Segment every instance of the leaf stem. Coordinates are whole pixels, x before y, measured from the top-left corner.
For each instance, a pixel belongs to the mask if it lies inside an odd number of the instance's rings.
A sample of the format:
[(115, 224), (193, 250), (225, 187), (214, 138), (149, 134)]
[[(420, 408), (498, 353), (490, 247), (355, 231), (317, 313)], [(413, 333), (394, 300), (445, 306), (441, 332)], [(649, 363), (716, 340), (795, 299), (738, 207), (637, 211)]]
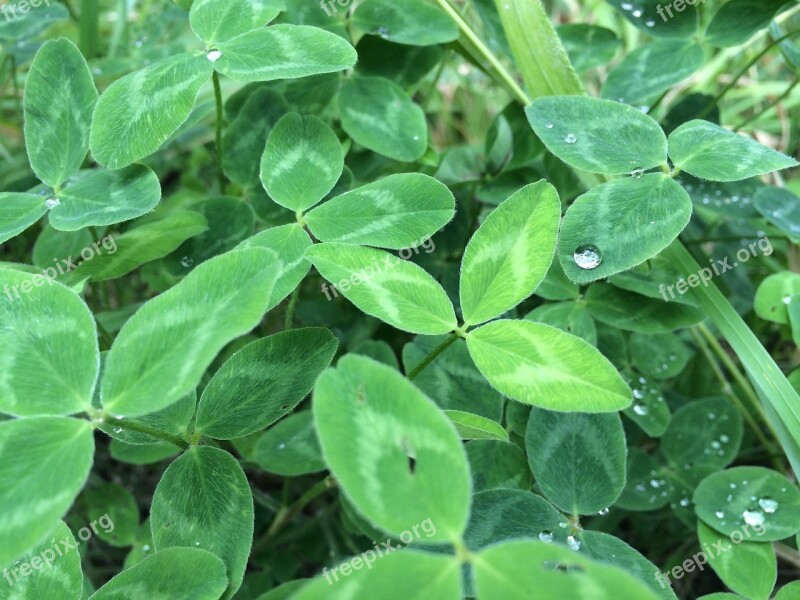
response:
[(105, 414), (101, 417), (103, 422), (114, 427), (117, 427), (144, 434), (170, 443), (186, 451), (191, 447), (187, 440), (179, 436), (173, 435), (133, 420), (122, 419)]
[(222, 127), (223, 129), (223, 106), (220, 82), (218, 72), (214, 71), (212, 76), (216, 103), (216, 133), (215, 137), (216, 151), (216, 162), (219, 190), (220, 194), (225, 194), (225, 176), (223, 170)]
[(410, 371), (407, 376), (409, 380), (413, 380), (417, 376), (440, 354), (456, 341), (460, 336), (456, 333), (452, 333), (449, 337), (436, 348), (430, 352), (427, 356)]
[(300, 285), (298, 285), (292, 293), (287, 307), (285, 316), (284, 329), (288, 330), (293, 328), (293, 320), (296, 309), (298, 303), (300, 291)]

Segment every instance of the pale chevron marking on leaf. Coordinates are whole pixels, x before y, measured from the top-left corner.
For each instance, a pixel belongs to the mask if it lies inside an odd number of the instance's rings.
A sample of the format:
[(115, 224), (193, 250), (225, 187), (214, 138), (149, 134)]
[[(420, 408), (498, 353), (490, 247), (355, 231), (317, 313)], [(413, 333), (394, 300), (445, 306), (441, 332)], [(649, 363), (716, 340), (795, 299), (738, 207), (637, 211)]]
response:
[(556, 250), (561, 207), (558, 195), (554, 187), (543, 180), (523, 188), (498, 206), (483, 223), (467, 246), (462, 263), (460, 295), (465, 322), (471, 324), (485, 322), (514, 307), (532, 294), (546, 274)]
[(95, 110), (90, 137), (91, 151), (99, 163), (114, 169), (122, 168), (155, 152), (189, 117), (200, 89), (211, 77), (213, 70), (211, 64), (204, 55), (194, 55), (186, 53), (171, 57), (128, 75), (114, 82), (102, 95)]
[(216, 46), (222, 54), (214, 65), (215, 70), (240, 82), (267, 81), (278, 79), (293, 79), (313, 75), (340, 71), (351, 67), (356, 63), (357, 55), (354, 48), (340, 36), (315, 27), (299, 25), (280, 24), (253, 30)]
[(190, 25), (197, 36), (209, 45), (228, 40), (258, 27), (262, 27), (275, 17), (285, 6), (283, 0), (193, 0), (189, 15)]
[(0, 192), (0, 231), (0, 244), (14, 237), (32, 225), (42, 217), (46, 211), (45, 197), (36, 194), (9, 192)]

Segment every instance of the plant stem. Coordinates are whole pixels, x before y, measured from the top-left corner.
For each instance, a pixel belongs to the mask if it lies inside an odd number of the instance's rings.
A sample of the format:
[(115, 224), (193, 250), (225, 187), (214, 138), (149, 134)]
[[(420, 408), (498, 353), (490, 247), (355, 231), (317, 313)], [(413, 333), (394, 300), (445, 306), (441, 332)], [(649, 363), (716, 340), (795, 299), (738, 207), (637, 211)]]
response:
[(95, 58), (97, 53), (98, 7), (98, 0), (81, 0), (81, 9), (79, 23), (79, 35), (80, 47), (86, 59), (89, 60)]
[(800, 568), (800, 554), (797, 550), (779, 542), (775, 542), (773, 545), (777, 556), (781, 559), (797, 568)]
[(755, 113), (743, 121), (732, 130), (737, 132), (747, 125), (756, 120), (788, 97), (795, 88), (800, 82), (800, 78), (796, 78), (794, 82), (788, 86), (786, 90), (783, 93), (761, 110)]
[(284, 329), (288, 330), (293, 328), (293, 319), (298, 301), (299, 297), (300, 289), (300, 285), (298, 285), (292, 293), (288, 304), (285, 316)]
[(140, 422), (124, 419), (120, 419), (106, 414), (102, 417), (103, 422), (114, 427), (126, 429), (147, 435), (170, 443), (184, 450), (188, 450), (191, 446), (184, 438), (164, 432), (146, 425)]
[(453, 333), (448, 338), (432, 351), (418, 364), (409, 372), (407, 376), (409, 380), (413, 380), (420, 373), (440, 354), (456, 341), (459, 337), (457, 333)]
[(214, 88), (216, 103), (216, 134), (215, 138), (216, 148), (216, 161), (219, 190), (220, 194), (225, 194), (225, 176), (223, 170), (222, 139), (223, 117), (223, 104), (218, 72), (214, 71), (212, 79)]

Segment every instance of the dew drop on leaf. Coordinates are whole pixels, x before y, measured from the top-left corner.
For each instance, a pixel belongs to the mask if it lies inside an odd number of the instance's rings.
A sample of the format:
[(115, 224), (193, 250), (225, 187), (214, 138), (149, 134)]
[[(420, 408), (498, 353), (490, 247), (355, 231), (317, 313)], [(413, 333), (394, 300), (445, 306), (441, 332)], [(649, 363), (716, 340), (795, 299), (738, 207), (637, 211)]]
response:
[(642, 177), (644, 173), (644, 169), (638, 168), (631, 171), (630, 176), (636, 179), (638, 179)]
[(577, 141), (577, 137), (573, 134), (571, 133), (566, 136), (565, 141), (568, 144), (575, 144)]
[(541, 532), (540, 531), (539, 537), (540, 541), (547, 543), (548, 543), (552, 542), (553, 538), (553, 534), (551, 531), (545, 530)]
[(753, 509), (745, 510), (745, 511), (741, 514), (746, 524), (756, 527), (763, 525), (765, 521), (765, 517), (764, 513), (759, 510)]
[(766, 497), (758, 500), (759, 506), (763, 509), (765, 513), (770, 514), (775, 513), (778, 507), (778, 502), (772, 498)]
[(575, 551), (579, 550), (581, 546), (581, 542), (574, 536), (570, 535), (567, 539), (567, 544), (570, 549)]
[(209, 50), (207, 54), (207, 58), (210, 62), (215, 63), (222, 56), (222, 52), (221, 51), (216, 49), (211, 49), (213, 50)]
[(602, 263), (602, 258), (599, 249), (591, 245), (580, 245), (574, 252), (573, 257), (577, 266), (583, 269), (589, 270), (597, 268)]
[(45, 201), (45, 205), (47, 209), (52, 209), (60, 205), (60, 200), (56, 198), (50, 198)]

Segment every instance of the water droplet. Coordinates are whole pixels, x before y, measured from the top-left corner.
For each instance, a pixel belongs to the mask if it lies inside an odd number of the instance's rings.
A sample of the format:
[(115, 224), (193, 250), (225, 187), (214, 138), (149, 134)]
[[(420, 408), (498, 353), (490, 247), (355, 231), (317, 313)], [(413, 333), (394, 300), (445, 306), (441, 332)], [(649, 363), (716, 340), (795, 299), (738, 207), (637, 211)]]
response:
[(181, 265), (186, 268), (189, 268), (193, 266), (194, 262), (192, 258), (188, 256), (183, 256), (180, 260)]
[(649, 410), (647, 406), (637, 404), (633, 406), (633, 410), (636, 414), (640, 416), (644, 416), (648, 414)]
[(719, 510), (715, 512), (715, 516), (719, 519), (722, 519), (724, 516), (724, 512), (720, 510)]
[(599, 515), (604, 516), (609, 514), (610, 510), (607, 506), (606, 508), (604, 508), (598, 512)]
[(634, 398), (640, 400), (644, 398), (645, 396), (644, 392), (638, 388), (633, 389), (633, 394)]
[(576, 538), (571, 535), (567, 537), (567, 544), (570, 549), (575, 551), (579, 550), (581, 546), (581, 541)]
[(545, 530), (541, 532), (540, 531), (539, 538), (542, 542), (548, 543), (552, 542), (553, 538), (554, 537), (552, 532), (547, 530)]
[(146, 544), (142, 546), (142, 550), (145, 552), (149, 552), (150, 550), (150, 545)]
[(577, 138), (574, 134), (570, 133), (565, 138), (565, 142), (568, 144), (574, 144), (577, 142)]
[(632, 15), (637, 18), (639, 18), (643, 15), (643, 11), (642, 10), (637, 8), (638, 9), (636, 9), (632, 11)]
[(771, 498), (765, 497), (758, 501), (759, 506), (763, 509), (765, 513), (770, 514), (775, 513), (778, 507), (778, 502)]
[(544, 126), (548, 129), (553, 129), (554, 125), (553, 123), (548, 123)]
[(222, 52), (221, 51), (216, 49), (211, 49), (213, 50), (209, 50), (207, 54), (207, 58), (210, 62), (215, 63), (222, 56)]
[(730, 483), (729, 487), (732, 489), (736, 489), (737, 485), (734, 483)]
[(626, 11), (631, 11), (633, 8), (633, 4), (625, 2), (620, 5), (621, 8)]
[(379, 27), (373, 30), (374, 35), (375, 34), (385, 38), (389, 36), (390, 34), (390, 30), (386, 27)]
[(787, 305), (791, 302), (791, 298), (790, 296), (786, 296), (782, 298), (782, 302), (786, 305)]
[(199, 541), (195, 541), (194, 545), (196, 546), (200, 546), (200, 542)]
[(711, 420), (715, 420), (716, 418), (716, 414), (712, 412), (708, 414), (708, 419)]
[(602, 263), (602, 258), (599, 249), (591, 245), (585, 244), (578, 247), (574, 252), (573, 257), (577, 266), (583, 269), (590, 270), (597, 268)]
[(729, 442), (729, 438), (727, 435), (723, 434), (720, 437), (720, 442), (724, 443), (728, 443)]
[(640, 168), (637, 168), (632, 171), (631, 170), (630, 176), (633, 178), (638, 179), (642, 177), (644, 173), (644, 170)]
[(686, 498), (682, 498), (679, 503), (680, 503), (681, 506), (684, 507), (688, 506), (690, 502), (688, 498), (684, 497)]
[(139, 48), (143, 47), (143, 41), (141, 40), (136, 40), (135, 43), (135, 47)]
[(751, 526), (758, 527), (764, 524), (765, 520), (765, 516), (763, 512), (753, 509), (755, 510), (745, 510), (742, 514), (745, 523)]
[(278, 445), (278, 449), (281, 450), (285, 449), (286, 445), (285, 443), (281, 443)]
[(120, 427), (116, 427), (112, 429), (113, 433), (118, 434), (122, 432), (124, 428)]
[(56, 198), (50, 198), (45, 201), (45, 205), (47, 209), (52, 209), (60, 205), (60, 200)]

